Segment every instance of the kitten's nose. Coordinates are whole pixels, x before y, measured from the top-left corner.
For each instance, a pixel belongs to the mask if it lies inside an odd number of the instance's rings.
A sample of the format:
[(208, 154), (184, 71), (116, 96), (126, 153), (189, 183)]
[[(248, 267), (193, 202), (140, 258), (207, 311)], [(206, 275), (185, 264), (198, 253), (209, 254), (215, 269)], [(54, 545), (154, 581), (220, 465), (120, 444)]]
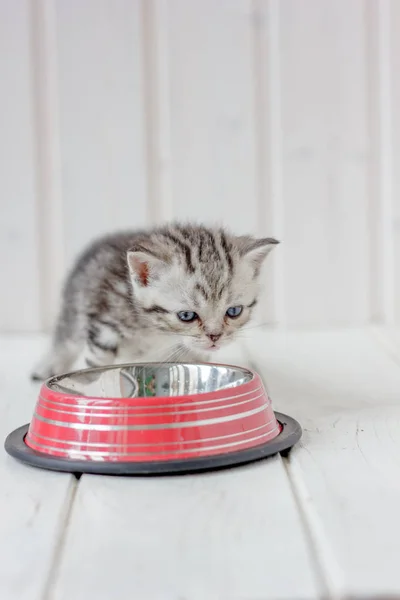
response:
[(212, 334), (208, 334), (209, 339), (214, 343), (219, 340), (222, 334), (221, 333), (217, 334), (216, 333)]

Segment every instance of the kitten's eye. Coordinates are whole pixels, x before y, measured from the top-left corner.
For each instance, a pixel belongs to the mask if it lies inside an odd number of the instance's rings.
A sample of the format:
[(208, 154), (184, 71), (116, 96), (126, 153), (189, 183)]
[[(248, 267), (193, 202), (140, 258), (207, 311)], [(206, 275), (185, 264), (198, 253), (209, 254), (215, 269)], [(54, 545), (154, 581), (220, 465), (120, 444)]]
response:
[(195, 312), (189, 311), (182, 311), (176, 314), (181, 321), (186, 322), (192, 322), (198, 318), (198, 316)]
[(233, 307), (229, 307), (225, 314), (231, 318), (235, 318), (239, 316), (242, 312), (243, 310), (243, 306), (237, 306)]

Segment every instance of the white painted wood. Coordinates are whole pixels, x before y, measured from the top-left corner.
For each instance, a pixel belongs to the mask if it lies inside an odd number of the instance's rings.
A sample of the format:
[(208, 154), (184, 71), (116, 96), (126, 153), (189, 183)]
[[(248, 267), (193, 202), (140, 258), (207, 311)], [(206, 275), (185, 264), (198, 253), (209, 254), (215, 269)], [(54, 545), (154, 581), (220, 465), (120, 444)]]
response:
[(2, 282), (0, 300), (0, 331), (32, 331), (40, 329), (39, 281), (35, 176), (34, 132), (32, 80), (32, 69), (30, 51), (30, 17), (29, 2), (25, 0), (16, 3), (5, 0), (0, 0), (0, 128), (1, 132), (0, 143), (0, 269)]
[(58, 86), (56, 29), (54, 0), (39, 0), (31, 4), (32, 26), (32, 58), (34, 66), (34, 98), (36, 126), (36, 174), (38, 194), (37, 211), (37, 226), (38, 230), (37, 243), (40, 260), (40, 303), (42, 328), (47, 329), (52, 325), (58, 310), (59, 295), (64, 276), (64, 227), (61, 176), (61, 165), (59, 123), (59, 93)]
[[(256, 101), (257, 141), (257, 152), (256, 156), (257, 166), (258, 204), (257, 209), (259, 234), (269, 232), (278, 240), (284, 240), (284, 223), (282, 185), (282, 170), (283, 166), (282, 143), (281, 98), (280, 30), (280, 17), (279, 0), (254, 0), (254, 74)], [(283, 325), (286, 319), (284, 289), (284, 264), (285, 244), (282, 244), (268, 263), (263, 276), (266, 291), (261, 309), (262, 321)]]
[[(26, 468), (4, 454), (0, 454), (0, 555), (0, 597), (8, 600), (79, 599), (137, 596), (141, 598), (250, 598), (311, 598), (320, 596), (369, 598), (396, 597), (400, 595), (398, 513), (400, 497), (399, 476), (399, 446), (400, 332), (394, 329), (369, 332), (258, 332), (249, 345), (251, 358), (265, 378), (276, 408), (297, 417), (304, 427), (303, 441), (292, 453), (290, 461), (278, 459), (239, 469), (206, 475), (156, 479), (82, 477), (76, 496), (69, 476)], [(27, 374), (44, 344), (39, 340), (19, 337), (0, 339), (0, 437), (30, 418), (37, 388), (29, 383)], [(295, 507), (291, 485), (306, 526), (306, 538)], [(237, 354), (231, 361), (244, 363), (247, 357)], [(291, 577), (282, 578), (282, 564)], [(67, 513), (74, 499), (72, 513)]]
[(368, 49), (367, 57), (369, 74), (369, 83), (368, 92), (370, 105), (369, 114), (371, 137), (371, 161), (369, 195), (370, 199), (370, 231), (371, 237), (369, 242), (371, 317), (374, 321), (388, 324), (394, 321), (394, 283), (393, 230), (393, 180), (392, 163), (393, 129), (392, 76), (394, 80), (391, 50), (391, 0), (368, 0), (366, 4), (366, 30)]
[(392, 358), (396, 362), (400, 364), (400, 328), (396, 326), (396, 327), (387, 326), (385, 327), (374, 327), (373, 332), (374, 336), (377, 341)]
[(399, 424), (400, 416), (399, 398), (400, 368), (371, 335), (364, 332), (298, 333), (265, 333), (253, 342), (252, 351), (254, 359), (265, 378), (276, 408), (297, 417), (304, 427), (304, 435), (301, 443), (292, 453), (288, 468), (313, 541), (320, 566), (332, 595), (338, 597), (395, 597), (400, 594), (400, 577), (397, 559), (400, 553), (398, 509), (400, 498), (398, 454), (400, 450)]
[(59, 287), (67, 266), (90, 238), (109, 230), (157, 223), (174, 218), (219, 222), (235, 230), (275, 236), (284, 242), (274, 253), (265, 272), (266, 298), (260, 305), (261, 320), (283, 326), (362, 324), (369, 321), (389, 323), (400, 320), (400, 177), (400, 120), (396, 108), (400, 102), (398, 69), (400, 9), (396, 0), (286, 0), (130, 0), (40, 0), (36, 2), (0, 0), (1, 31), (0, 82), (1, 99), (0, 188), (2, 215), (0, 222), (0, 267), (7, 289), (0, 303), (0, 331), (33, 331), (48, 327), (57, 308)]
[[(75, 482), (74, 478), (67, 474), (57, 474), (27, 467), (12, 459), (2, 449), (0, 453), (0, 598), (7, 600), (43, 600), (50, 582), (58, 545), (62, 537), (67, 513), (74, 494)], [(5, 337), (0, 339), (0, 439), (3, 440), (10, 431), (30, 420), (36, 399), (37, 387), (31, 384), (28, 375), (36, 358), (43, 348), (43, 342), (25, 338), (9, 338)]]
[(256, 133), (253, 61), (253, 44), (251, 4), (249, 0), (190, 0), (170, 0), (165, 18), (168, 38), (169, 88), (165, 98), (170, 110), (171, 154), (171, 178), (174, 218), (199, 219), (206, 222), (220, 222), (241, 232), (258, 230), (256, 204), (257, 200), (255, 154), (255, 137)]
[(146, 221), (146, 161), (144, 141), (144, 131), (142, 31), (141, 4), (139, 0), (102, 0), (72, 1), (55, 0), (59, 59), (61, 135), (66, 257), (68, 261), (95, 235), (121, 228), (141, 227)]
[[(308, 598), (318, 597), (309, 555), (287, 478), (279, 458), (275, 458), (249, 467), (202, 475), (167, 478), (117, 478), (84, 476), (81, 480), (71, 520), (58, 578), (54, 588), (54, 600), (86, 600), (89, 596), (100, 599), (137, 597), (143, 600), (166, 600), (180, 598), (199, 599), (254, 600)], [(285, 577), (282, 568), (291, 575)]]
[(144, 33), (143, 38), (143, 47), (145, 76), (144, 83), (146, 124), (147, 174), (147, 206), (150, 223), (157, 224), (173, 219), (173, 213), (171, 149), (171, 115), (169, 99), (170, 80), (169, 71), (169, 39), (168, 22), (169, 0), (147, 0), (142, 3)]
[(400, 38), (399, 34), (400, 26), (400, 4), (394, 0), (390, 0), (390, 51), (391, 83), (392, 105), (392, 157), (388, 157), (392, 162), (393, 208), (393, 230), (392, 234), (393, 238), (394, 266), (394, 310), (396, 323), (400, 324), (400, 200), (400, 116), (397, 108), (400, 104), (400, 79), (398, 75), (398, 70), (400, 51)]
[(289, 325), (363, 323), (369, 319), (368, 281), (367, 161), (369, 144), (366, 116), (367, 103), (366, 94), (365, 20), (363, 1), (331, 0), (289, 0), (279, 3), (281, 112), (282, 133), (285, 262), (284, 267), (285, 311)]

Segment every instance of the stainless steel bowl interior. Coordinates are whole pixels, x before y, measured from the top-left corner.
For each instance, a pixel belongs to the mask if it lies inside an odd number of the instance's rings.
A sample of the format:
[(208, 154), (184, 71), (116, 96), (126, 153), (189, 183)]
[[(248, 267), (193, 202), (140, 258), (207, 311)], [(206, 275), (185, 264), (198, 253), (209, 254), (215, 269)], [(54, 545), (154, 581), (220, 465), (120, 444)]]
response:
[(177, 396), (203, 393), (240, 386), (253, 378), (253, 374), (249, 371), (239, 367), (203, 364), (147, 363), (115, 366), (102, 368), (88, 369), (53, 378), (47, 382), (47, 386), (55, 391), (84, 397), (117, 398), (151, 397), (164, 396)]

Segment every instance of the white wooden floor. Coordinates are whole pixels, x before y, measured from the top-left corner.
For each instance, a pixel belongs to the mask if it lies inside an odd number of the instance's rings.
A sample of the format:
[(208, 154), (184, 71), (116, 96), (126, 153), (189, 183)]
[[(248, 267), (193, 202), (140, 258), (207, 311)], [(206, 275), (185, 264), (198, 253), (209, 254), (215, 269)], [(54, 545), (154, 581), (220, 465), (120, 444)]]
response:
[[(342, 332), (257, 332), (245, 342), (241, 363), (251, 361), (263, 375), (276, 409), (296, 417), (304, 427), (303, 440), (287, 459), (277, 457), (246, 467), (213, 474), (156, 479), (83, 476), (79, 482), (72, 476), (27, 468), (0, 452), (0, 599), (5, 600), (242, 600), (400, 597), (400, 333), (377, 330)], [(37, 387), (29, 382), (28, 373), (43, 345), (43, 339), (0, 339), (0, 430), (2, 438), (12, 429), (30, 420)]]

